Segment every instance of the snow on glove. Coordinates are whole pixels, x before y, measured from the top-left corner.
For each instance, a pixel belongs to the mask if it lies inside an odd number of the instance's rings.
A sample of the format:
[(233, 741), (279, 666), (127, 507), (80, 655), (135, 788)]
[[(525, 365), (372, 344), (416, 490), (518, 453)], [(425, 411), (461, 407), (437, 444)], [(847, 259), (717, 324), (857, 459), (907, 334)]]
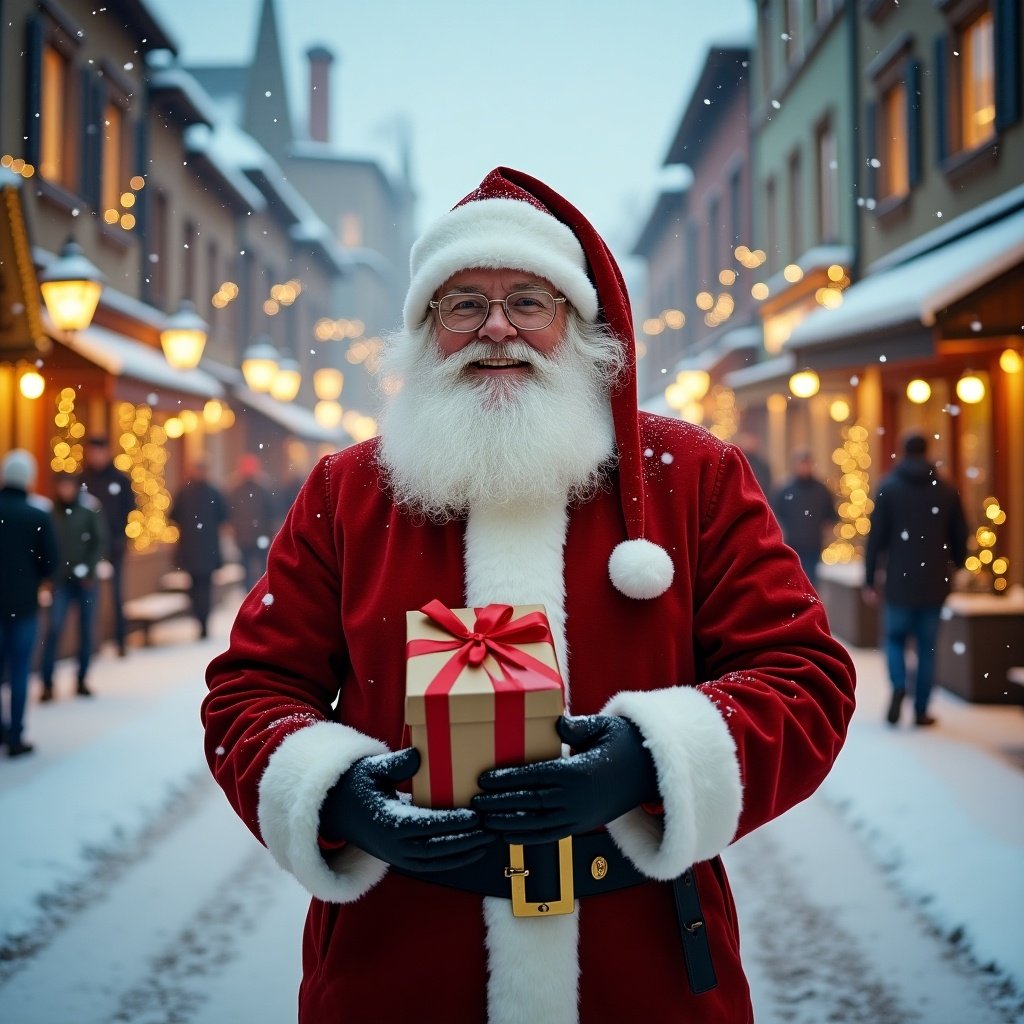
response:
[(645, 746), (641, 732), (632, 722), (620, 716), (594, 715), (559, 718), (556, 727), (561, 738), (578, 752), (570, 757), (483, 772), (478, 781), (483, 793), (472, 798), (471, 805), (479, 813), (485, 827), (499, 833), (507, 843), (538, 844), (593, 830), (646, 802), (658, 800), (657, 775), (652, 756)]
[(327, 794), (320, 813), (320, 835), (328, 841), (345, 840), (395, 867), (412, 872), (446, 870), (474, 862), (483, 855), (485, 847), (496, 840), (494, 835), (481, 829), (479, 815), (468, 809), (435, 810), (413, 806), (397, 798), (395, 784), (411, 778), (419, 768), (420, 758), (415, 748), (407, 748), (398, 752), (361, 758), (344, 773)]

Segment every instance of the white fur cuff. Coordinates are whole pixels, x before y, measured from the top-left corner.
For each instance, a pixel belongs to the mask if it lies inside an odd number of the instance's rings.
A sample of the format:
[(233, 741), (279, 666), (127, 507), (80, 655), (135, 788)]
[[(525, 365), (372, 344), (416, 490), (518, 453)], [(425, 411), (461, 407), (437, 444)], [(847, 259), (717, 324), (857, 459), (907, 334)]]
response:
[(654, 759), (665, 814), (659, 817), (639, 808), (609, 823), (607, 828), (616, 844), (638, 869), (652, 878), (663, 880), (675, 878), (693, 864), (717, 856), (734, 837), (742, 806), (742, 784), (734, 741), (716, 705), (700, 690), (681, 686), (652, 691), (619, 693), (608, 702), (602, 713), (624, 716), (638, 726)]
[(318, 845), (320, 810), (327, 793), (341, 775), (359, 758), (388, 752), (382, 742), (345, 725), (321, 722), (294, 732), (285, 739), (271, 757), (259, 784), (258, 818), (262, 837), (278, 864), (293, 875), (317, 899), (334, 902), (352, 902), (373, 887), (385, 874), (388, 865), (355, 847), (348, 846), (329, 856), (329, 865)]

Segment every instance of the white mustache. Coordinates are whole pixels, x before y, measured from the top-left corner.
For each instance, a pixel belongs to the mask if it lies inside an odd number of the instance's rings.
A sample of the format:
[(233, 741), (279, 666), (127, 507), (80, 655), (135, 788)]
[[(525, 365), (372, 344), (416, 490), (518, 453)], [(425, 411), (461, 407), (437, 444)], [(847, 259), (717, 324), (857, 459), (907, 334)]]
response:
[(479, 341), (473, 342), (444, 360), (445, 367), (451, 370), (453, 376), (458, 374), (476, 362), (489, 359), (510, 359), (528, 364), (532, 367), (543, 369), (548, 359), (524, 342), (516, 341), (501, 343)]

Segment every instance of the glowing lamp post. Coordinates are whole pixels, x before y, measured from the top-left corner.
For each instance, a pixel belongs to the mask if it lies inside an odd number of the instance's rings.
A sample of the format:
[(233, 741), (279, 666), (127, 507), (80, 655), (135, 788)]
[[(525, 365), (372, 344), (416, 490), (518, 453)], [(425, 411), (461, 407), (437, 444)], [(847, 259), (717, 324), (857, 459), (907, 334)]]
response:
[(278, 401), (290, 402), (297, 396), (301, 383), (301, 374), (299, 364), (294, 360), (286, 358), (280, 360), (269, 389), (271, 396)]
[(344, 382), (344, 376), (342, 371), (334, 368), (326, 367), (314, 371), (313, 378), (314, 390), (318, 399), (332, 401), (337, 400), (342, 393)]
[(820, 380), (816, 372), (810, 369), (805, 369), (793, 374), (789, 380), (789, 388), (794, 397), (801, 398), (809, 398), (818, 393), (820, 386)]
[(182, 300), (176, 313), (166, 319), (164, 328), (161, 332), (160, 339), (166, 361), (173, 369), (184, 370), (194, 369), (199, 363), (207, 340), (208, 325), (197, 313), (193, 304), (187, 300)]
[(269, 392), (278, 369), (279, 354), (269, 341), (264, 339), (256, 342), (248, 347), (243, 354), (241, 368), (246, 384), (253, 392)]
[(63, 247), (58, 258), (52, 261), (39, 277), (40, 288), (48, 312), (55, 326), (63, 331), (72, 332), (86, 329), (91, 323), (102, 292), (104, 278), (101, 272), (85, 255), (82, 248), (70, 237)]

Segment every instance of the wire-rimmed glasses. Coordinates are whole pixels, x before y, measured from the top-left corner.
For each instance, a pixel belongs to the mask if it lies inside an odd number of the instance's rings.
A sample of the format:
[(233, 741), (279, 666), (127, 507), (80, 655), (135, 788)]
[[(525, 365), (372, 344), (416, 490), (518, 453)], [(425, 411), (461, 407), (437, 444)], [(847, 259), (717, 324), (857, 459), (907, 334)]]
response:
[(455, 333), (470, 333), (478, 330), (487, 321), (491, 305), (496, 303), (502, 305), (506, 317), (513, 326), (520, 330), (531, 331), (544, 329), (554, 321), (558, 304), (566, 301), (565, 297), (557, 297), (542, 289), (529, 288), (513, 291), (503, 299), (488, 299), (484, 294), (473, 292), (452, 292), (429, 302), (430, 308), (436, 311), (442, 326)]

